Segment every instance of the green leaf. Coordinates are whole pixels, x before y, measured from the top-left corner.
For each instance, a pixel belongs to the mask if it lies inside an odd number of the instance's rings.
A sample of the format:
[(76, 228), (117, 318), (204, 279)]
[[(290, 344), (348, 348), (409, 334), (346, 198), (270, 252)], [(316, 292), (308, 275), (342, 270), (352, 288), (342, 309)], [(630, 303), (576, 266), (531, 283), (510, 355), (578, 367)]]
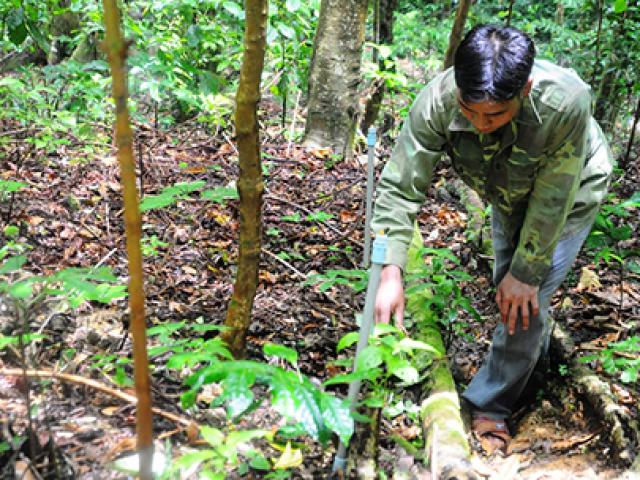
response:
[[(18, 181), (8, 180), (0, 180), (0, 192), (7, 193), (12, 193), (20, 191), (22, 189), (27, 187), (27, 184)], [(0, 86), (7, 84), (11, 84), (11, 82), (6, 82), (7, 79), (0, 79)], [(16, 82), (20, 83), (19, 81)]]
[(223, 390), (223, 394), (217, 399), (216, 403), (226, 402), (227, 412), (230, 418), (234, 418), (240, 415), (250, 407), (254, 399), (254, 395), (250, 388), (255, 381), (255, 375), (250, 371), (243, 371), (235, 370), (230, 372), (221, 383)]
[(320, 404), (324, 421), (326, 426), (339, 436), (343, 443), (347, 445), (354, 431), (354, 421), (350, 413), (350, 409), (348, 403), (331, 395), (320, 393), (321, 397)]
[(295, 30), (289, 26), (283, 23), (279, 22), (275, 25), (279, 33), (283, 36), (288, 39), (292, 39), (295, 38), (296, 34)]
[(20, 270), (27, 260), (26, 256), (14, 256), (16, 257), (11, 257), (4, 262), (0, 267), (0, 275), (4, 275), (10, 273)]
[(291, 12), (291, 13), (296, 11), (300, 9), (301, 4), (301, 0), (286, 0), (286, 3), (285, 3), (287, 11)]
[(279, 370), (274, 373), (271, 383), (272, 397), (272, 404), (279, 413), (286, 418), (298, 421), (309, 435), (322, 442), (327, 441), (330, 435), (326, 428), (320, 407), (314, 395), (314, 390), (319, 391), (309, 381), (302, 381), (292, 372)]
[(298, 353), (294, 350), (285, 346), (271, 343), (268, 343), (263, 346), (263, 350), (264, 354), (270, 356), (275, 356), (287, 360), (292, 366), (297, 367)]
[(380, 347), (369, 345), (361, 351), (356, 360), (356, 371), (361, 370), (368, 370), (373, 369), (379, 366), (383, 363), (383, 353)]
[(337, 352), (339, 352), (346, 348), (350, 347), (358, 341), (359, 337), (359, 332), (350, 332), (343, 336), (339, 341), (336, 348)]
[(618, 14), (621, 13), (625, 12), (627, 9), (627, 1), (625, 0), (615, 0), (614, 7), (614, 12)]
[(153, 195), (145, 196), (140, 204), (139, 208), (141, 212), (147, 211), (149, 210), (163, 208), (172, 204), (176, 202), (176, 198), (172, 195), (168, 194), (162, 194), (158, 195)]
[(408, 384), (413, 384), (417, 383), (419, 379), (419, 375), (417, 369), (409, 365), (401, 367), (394, 368), (390, 373), (398, 378), (404, 382)]
[(19, 46), (24, 42), (28, 35), (28, 31), (25, 23), (24, 22), (9, 28), (8, 35), (9, 39), (14, 45)]
[[(22, 90), (26, 87), (23, 82), (16, 78), (7, 76), (7, 77), (0, 78), (0, 87), (7, 87), (11, 90), (17, 91)], [(0, 191), (4, 191), (2, 185), (8, 182), (12, 182), (13, 181), (0, 180)], [(18, 183), (20, 182), (15, 182)]]
[(245, 13), (242, 7), (242, 6), (235, 2), (231, 1), (225, 1), (223, 4), (223, 8), (233, 15), (239, 19), (244, 19), (245, 15)]
[(375, 369), (363, 370), (358, 370), (354, 372), (347, 374), (340, 374), (333, 377), (323, 382), (323, 386), (328, 386), (336, 384), (346, 383), (350, 383), (356, 380), (369, 380), (373, 381), (381, 375), (382, 371), (380, 368), (373, 368)]
[(365, 406), (372, 408), (380, 408), (384, 407), (385, 403), (384, 397), (382, 396), (375, 396), (367, 398), (361, 403)]
[(207, 200), (220, 204), (224, 204), (224, 201), (230, 199), (238, 199), (239, 197), (237, 188), (225, 187), (218, 187), (218, 188), (206, 190), (201, 193), (201, 198)]
[(254, 430), (247, 430), (235, 431), (228, 434), (225, 444), (229, 447), (236, 449), (238, 445), (242, 444), (247, 443), (256, 438), (262, 438), (266, 436), (269, 432), (266, 430), (252, 429)]
[(299, 212), (295, 212), (294, 214), (290, 215), (285, 215), (281, 217), (282, 222), (283, 221), (296, 222), (300, 222), (301, 220), (301, 216)]
[(379, 337), (386, 334), (396, 334), (400, 333), (398, 328), (388, 323), (377, 323), (374, 328), (373, 337)]
[(20, 231), (18, 226), (14, 225), (8, 225), (4, 228), (3, 232), (6, 238), (13, 238), (17, 237)]
[(410, 353), (416, 350), (423, 350), (431, 352), (435, 355), (439, 355), (438, 350), (428, 344), (424, 342), (411, 339), (407, 337), (400, 340), (394, 349), (393, 353), (396, 354), (400, 352)]
[(251, 459), (249, 463), (250, 467), (256, 470), (263, 470), (267, 471), (271, 470), (271, 464), (262, 454), (256, 453)]
[(637, 381), (638, 377), (638, 369), (636, 368), (631, 367), (624, 370), (620, 376), (620, 380), (624, 383), (634, 383)]
[(205, 425), (201, 425), (200, 432), (206, 442), (213, 447), (217, 447), (221, 445), (224, 441), (224, 435), (219, 429)]
[(25, 299), (30, 297), (33, 292), (32, 282), (30, 279), (11, 284), (9, 288), (9, 293), (13, 298), (20, 299)]
[(323, 222), (331, 219), (335, 216), (334, 215), (323, 211), (318, 211), (320, 212), (315, 212), (308, 215), (307, 214), (306, 220), (311, 221)]

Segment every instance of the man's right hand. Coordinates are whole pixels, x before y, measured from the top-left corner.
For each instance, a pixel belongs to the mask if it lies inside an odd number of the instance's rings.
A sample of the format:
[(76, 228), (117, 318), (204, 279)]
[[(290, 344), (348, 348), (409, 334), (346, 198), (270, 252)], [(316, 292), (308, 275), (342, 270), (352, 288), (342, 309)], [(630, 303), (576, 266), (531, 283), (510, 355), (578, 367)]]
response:
[(380, 281), (376, 296), (375, 311), (375, 317), (376, 323), (389, 323), (392, 312), (394, 314), (396, 328), (403, 329), (403, 319), (405, 302), (401, 268), (395, 265), (388, 265), (382, 268)]

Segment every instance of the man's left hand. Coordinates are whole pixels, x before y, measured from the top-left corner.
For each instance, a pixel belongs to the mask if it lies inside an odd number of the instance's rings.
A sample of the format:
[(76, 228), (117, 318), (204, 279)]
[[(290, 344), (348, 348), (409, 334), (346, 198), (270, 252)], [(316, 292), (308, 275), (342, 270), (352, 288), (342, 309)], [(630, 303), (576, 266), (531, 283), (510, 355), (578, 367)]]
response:
[(539, 314), (538, 297), (538, 287), (529, 285), (518, 280), (509, 272), (508, 272), (500, 283), (497, 290), (496, 299), (501, 315), (501, 319), (507, 328), (510, 335), (515, 333), (518, 314), (520, 311), (522, 319), (522, 328), (525, 332), (529, 326), (530, 313), (535, 316)]

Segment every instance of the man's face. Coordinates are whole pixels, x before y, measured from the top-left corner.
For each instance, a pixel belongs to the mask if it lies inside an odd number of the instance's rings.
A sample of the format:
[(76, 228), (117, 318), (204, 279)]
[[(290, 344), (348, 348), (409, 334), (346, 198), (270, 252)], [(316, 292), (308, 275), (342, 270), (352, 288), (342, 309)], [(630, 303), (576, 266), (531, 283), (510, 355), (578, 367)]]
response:
[(458, 94), (458, 102), (462, 113), (480, 133), (487, 134), (495, 131), (512, 120), (518, 112), (522, 102), (517, 98), (502, 102), (486, 101), (475, 103), (465, 103)]

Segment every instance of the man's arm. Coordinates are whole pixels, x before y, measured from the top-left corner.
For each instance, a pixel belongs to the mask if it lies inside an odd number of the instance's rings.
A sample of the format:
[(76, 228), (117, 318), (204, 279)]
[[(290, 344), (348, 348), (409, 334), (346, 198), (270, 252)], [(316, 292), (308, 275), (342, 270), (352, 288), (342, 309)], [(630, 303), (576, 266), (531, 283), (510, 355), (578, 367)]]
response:
[(377, 232), (383, 230), (387, 236), (387, 251), (376, 303), (376, 322), (389, 322), (391, 313), (395, 314), (396, 322), (401, 326), (404, 301), (402, 282), (402, 274), (406, 261), (408, 247), (413, 234), (413, 227), (417, 213), (424, 202), (434, 167), (441, 156), (446, 140), (441, 124), (444, 113), (436, 108), (440, 101), (440, 90), (435, 81), (424, 89), (416, 99), (405, 122), (389, 162), (384, 169), (377, 190), (378, 196), (372, 221), (372, 231)]

